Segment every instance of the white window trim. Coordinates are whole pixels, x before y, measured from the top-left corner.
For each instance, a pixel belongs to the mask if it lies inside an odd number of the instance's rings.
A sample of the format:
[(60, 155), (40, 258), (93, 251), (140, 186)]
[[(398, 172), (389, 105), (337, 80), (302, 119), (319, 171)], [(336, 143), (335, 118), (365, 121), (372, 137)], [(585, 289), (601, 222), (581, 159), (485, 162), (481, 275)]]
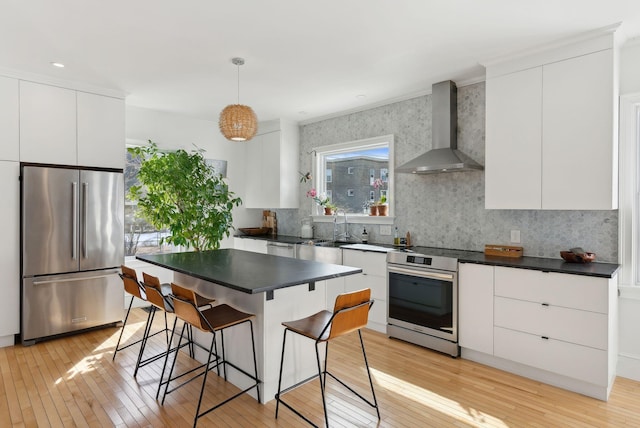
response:
[[(325, 167), (318, 152), (328, 152), (337, 153), (350, 151), (355, 147), (361, 147), (365, 148), (368, 146), (373, 147), (378, 146), (384, 143), (388, 143), (389, 147), (389, 171), (395, 166), (394, 155), (394, 135), (391, 134), (382, 136), (329, 145), (316, 147), (312, 150), (316, 153), (313, 166), (313, 177), (326, 177)], [(389, 204), (389, 216), (370, 216), (363, 214), (348, 214), (350, 221), (354, 223), (367, 224), (393, 224), (395, 220), (394, 213), (394, 208), (395, 202), (393, 199)], [(313, 222), (333, 222), (333, 216), (327, 215), (312, 215)], [(387, 191), (395, 198), (394, 185), (394, 178), (389, 172)], [(316, 183), (316, 189), (319, 195), (326, 191), (326, 186)], [(316, 212), (315, 203), (311, 200), (311, 213)]]
[(640, 290), (638, 278), (640, 274), (638, 266), (640, 240), (638, 236), (640, 232), (640, 223), (638, 219), (640, 215), (640, 200), (638, 179), (640, 171), (640, 153), (636, 144), (640, 139), (639, 131), (640, 99), (640, 93), (624, 95), (620, 97), (619, 174), (619, 261), (621, 268), (618, 277), (622, 297), (631, 297), (640, 299)]

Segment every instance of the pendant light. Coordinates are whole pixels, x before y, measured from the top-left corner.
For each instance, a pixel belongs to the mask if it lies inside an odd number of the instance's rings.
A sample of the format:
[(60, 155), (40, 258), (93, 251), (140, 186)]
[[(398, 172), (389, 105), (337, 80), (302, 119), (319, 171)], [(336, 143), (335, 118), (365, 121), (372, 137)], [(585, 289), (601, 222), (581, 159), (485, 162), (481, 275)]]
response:
[(244, 64), (244, 58), (232, 58), (232, 63), (238, 67), (238, 103), (229, 105), (222, 110), (219, 119), (219, 127), (221, 132), (228, 140), (235, 141), (247, 141), (254, 137), (257, 131), (257, 117), (253, 110), (248, 106), (240, 104), (240, 91), (239, 72), (240, 66)]

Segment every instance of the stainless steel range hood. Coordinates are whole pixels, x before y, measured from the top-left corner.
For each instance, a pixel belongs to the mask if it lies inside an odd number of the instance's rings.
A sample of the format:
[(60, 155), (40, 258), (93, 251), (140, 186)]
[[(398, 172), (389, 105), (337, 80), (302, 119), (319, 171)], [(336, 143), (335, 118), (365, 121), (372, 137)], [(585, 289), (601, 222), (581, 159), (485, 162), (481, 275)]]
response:
[(420, 174), (478, 170), (485, 168), (457, 149), (457, 87), (453, 81), (445, 81), (432, 85), (432, 133), (433, 149), (396, 168), (395, 173), (416, 173)]

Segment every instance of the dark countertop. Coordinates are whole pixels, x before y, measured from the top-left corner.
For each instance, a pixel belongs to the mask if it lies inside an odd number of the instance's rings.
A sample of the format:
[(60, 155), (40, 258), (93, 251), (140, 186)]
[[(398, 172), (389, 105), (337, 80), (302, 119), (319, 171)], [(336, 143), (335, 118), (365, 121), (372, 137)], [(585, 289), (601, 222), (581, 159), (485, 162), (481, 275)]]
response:
[[(460, 263), (472, 263), (552, 272), (607, 278), (611, 278), (620, 268), (619, 264), (595, 262), (585, 264), (564, 262), (560, 257), (556, 259), (524, 256), (526, 257), (516, 258), (493, 256), (486, 256), (483, 252), (463, 250), (437, 248), (432, 247), (417, 246), (409, 248), (409, 251), (425, 255), (449, 257), (457, 258)], [(288, 236), (276, 236), (266, 235), (261, 237), (249, 236), (237, 236), (241, 238), (250, 238), (289, 243), (301, 243), (309, 240), (303, 238)], [(394, 246), (387, 244), (370, 243), (373, 245), (389, 248)], [(336, 247), (346, 245), (345, 243), (336, 243)]]
[(219, 284), (246, 293), (253, 294), (265, 292), (271, 292), (278, 289), (354, 274), (361, 273), (363, 269), (283, 257), (233, 249), (221, 249), (209, 251), (173, 253), (135, 256), (140, 260), (201, 279)]
[(528, 256), (517, 258), (494, 256), (487, 256), (483, 252), (460, 250), (455, 250), (424, 247), (413, 247), (412, 250), (417, 253), (436, 256), (455, 257), (461, 263), (472, 263), (525, 269), (590, 276), (596, 277), (611, 278), (618, 270), (620, 266), (618, 264), (594, 262), (585, 264), (577, 263), (570, 263), (566, 262), (560, 258), (556, 259), (533, 257)]

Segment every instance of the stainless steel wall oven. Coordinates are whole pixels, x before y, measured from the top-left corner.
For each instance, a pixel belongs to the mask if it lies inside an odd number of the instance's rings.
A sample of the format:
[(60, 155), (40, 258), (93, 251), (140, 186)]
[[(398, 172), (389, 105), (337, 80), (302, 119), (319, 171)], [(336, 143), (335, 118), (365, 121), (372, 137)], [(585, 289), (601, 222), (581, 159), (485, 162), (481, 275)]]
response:
[(388, 288), (388, 322), (387, 331), (390, 336), (458, 357), (459, 353), (458, 338), (458, 278), (456, 258), (397, 251), (388, 253), (387, 260)]

